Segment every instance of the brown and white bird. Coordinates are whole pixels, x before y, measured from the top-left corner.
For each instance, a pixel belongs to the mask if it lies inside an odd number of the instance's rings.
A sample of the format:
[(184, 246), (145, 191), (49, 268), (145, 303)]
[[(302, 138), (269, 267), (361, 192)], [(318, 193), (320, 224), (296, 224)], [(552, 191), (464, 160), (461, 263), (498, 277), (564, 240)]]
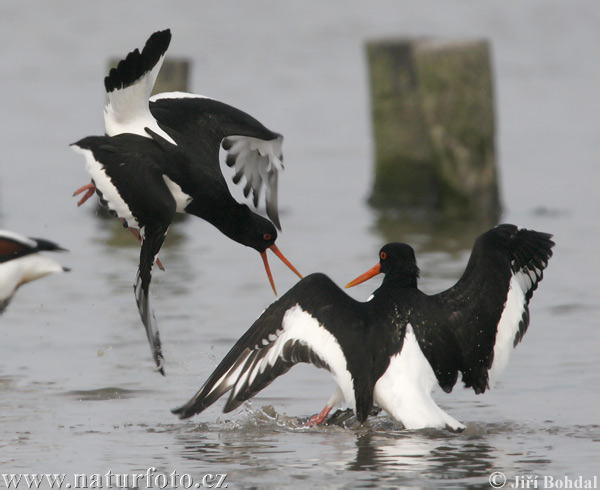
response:
[(68, 271), (69, 269), (60, 265), (56, 261), (39, 252), (54, 251), (64, 251), (66, 250), (55, 243), (48, 240), (37, 238), (30, 238), (11, 231), (0, 230), (0, 313), (4, 312), (16, 291), (25, 284), (53, 273)]

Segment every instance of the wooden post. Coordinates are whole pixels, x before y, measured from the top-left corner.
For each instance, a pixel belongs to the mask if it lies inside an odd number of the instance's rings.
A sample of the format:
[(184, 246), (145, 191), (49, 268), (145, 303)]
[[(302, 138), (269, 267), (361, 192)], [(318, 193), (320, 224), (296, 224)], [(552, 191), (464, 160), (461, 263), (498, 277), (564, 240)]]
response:
[(421, 39), (417, 40), (391, 40), (368, 42), (367, 49), (370, 73), (372, 113), (375, 144), (375, 180), (370, 202), (377, 207), (434, 212), (449, 216), (475, 216), (498, 219), (500, 206), (496, 167), (494, 106), (489, 44), (485, 41), (463, 41), (445, 42)]
[(152, 95), (157, 93), (177, 91), (187, 92), (189, 83), (189, 68), (190, 64), (188, 60), (182, 59), (165, 59), (158, 76), (153, 90)]

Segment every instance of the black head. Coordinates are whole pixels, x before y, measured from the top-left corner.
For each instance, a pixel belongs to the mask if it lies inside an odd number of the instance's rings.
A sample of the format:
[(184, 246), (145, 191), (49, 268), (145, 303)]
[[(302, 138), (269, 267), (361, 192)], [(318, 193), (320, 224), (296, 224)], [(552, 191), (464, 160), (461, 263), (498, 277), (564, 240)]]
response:
[(415, 284), (420, 272), (417, 266), (414, 250), (411, 246), (404, 243), (390, 243), (381, 248), (379, 255), (381, 272), (387, 275), (395, 276), (399, 275), (414, 278)]
[(273, 224), (267, 219), (252, 212), (251, 217), (243, 228), (239, 241), (243, 244), (252, 248), (261, 253), (265, 252), (269, 248), (274, 245), (278, 237), (277, 230)]
[(369, 270), (346, 285), (346, 287), (352, 287), (361, 283), (381, 273), (385, 274), (384, 282), (388, 282), (393, 281), (395, 284), (408, 287), (416, 287), (419, 274), (419, 270), (417, 266), (414, 251), (409, 245), (402, 243), (390, 243), (381, 248), (379, 255), (379, 263)]

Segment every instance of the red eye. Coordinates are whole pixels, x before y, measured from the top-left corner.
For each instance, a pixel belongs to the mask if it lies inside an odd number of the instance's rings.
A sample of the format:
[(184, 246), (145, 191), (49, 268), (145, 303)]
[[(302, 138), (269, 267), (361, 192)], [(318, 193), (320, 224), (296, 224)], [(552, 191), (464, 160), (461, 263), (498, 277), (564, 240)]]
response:
[(267, 241), (271, 240), (272, 236), (272, 235), (267, 233), (263, 235), (263, 239)]
[(380, 258), (381, 260), (385, 260), (387, 258), (387, 254), (384, 252), (380, 252)]

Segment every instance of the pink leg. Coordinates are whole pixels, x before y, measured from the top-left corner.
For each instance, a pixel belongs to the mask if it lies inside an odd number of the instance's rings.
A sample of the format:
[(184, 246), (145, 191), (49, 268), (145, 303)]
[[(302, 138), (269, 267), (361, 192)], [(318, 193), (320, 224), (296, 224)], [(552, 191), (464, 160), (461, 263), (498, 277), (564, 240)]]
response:
[(326, 405), (322, 411), (317, 415), (314, 415), (309, 421), (307, 426), (312, 427), (316, 425), (321, 425), (325, 420), (328, 414), (329, 414), (333, 407), (328, 405)]
[(141, 245), (141, 240), (142, 242), (140, 235), (139, 230), (129, 227), (128, 228), (128, 229), (140, 243)]
[[(130, 232), (135, 236), (137, 240), (141, 243), (141, 240), (140, 235), (138, 230), (133, 228), (129, 227)], [(159, 269), (163, 271), (165, 270), (159, 258), (156, 259), (156, 264), (159, 268)]]
[(76, 196), (80, 194), (85, 191), (86, 191), (82, 198), (78, 201), (77, 205), (80, 206), (86, 202), (94, 193), (96, 189), (94, 184), (93, 183), (89, 183), (76, 190), (73, 194), (73, 196)]

